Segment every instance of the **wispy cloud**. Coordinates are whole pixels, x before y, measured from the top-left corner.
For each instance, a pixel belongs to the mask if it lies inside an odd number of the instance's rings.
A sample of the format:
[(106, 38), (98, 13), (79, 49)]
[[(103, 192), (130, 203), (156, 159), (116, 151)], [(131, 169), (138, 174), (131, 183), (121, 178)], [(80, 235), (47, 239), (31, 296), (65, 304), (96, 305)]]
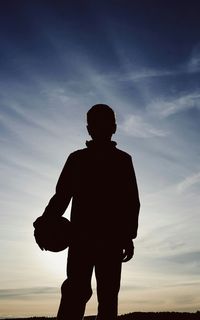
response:
[(186, 263), (184, 264), (193, 265), (191, 266), (195, 267), (196, 271), (199, 269), (200, 263), (200, 251), (192, 251), (194, 252), (189, 251), (191, 252), (179, 253), (181, 254), (171, 255), (166, 257), (167, 260), (170, 260), (179, 264)]
[(200, 43), (196, 44), (198, 45), (195, 45), (193, 49), (187, 65), (186, 66), (186, 70), (190, 73), (195, 73), (200, 72)]
[(191, 175), (187, 177), (178, 184), (177, 189), (179, 193), (182, 193), (186, 191), (190, 188), (195, 185), (200, 184), (200, 172), (198, 172), (196, 173)]
[(152, 125), (149, 121), (149, 124), (142, 116), (131, 114), (132, 115), (127, 115), (124, 121), (120, 124), (119, 128), (127, 134), (138, 138), (144, 138), (159, 137), (163, 137), (167, 135), (168, 134), (167, 132)]
[(144, 80), (148, 78), (152, 78), (170, 76), (176, 75), (180, 72), (179, 71), (169, 70), (160, 69), (146, 68), (140, 68), (142, 69), (137, 70), (139, 69), (134, 70), (119, 78), (122, 81), (137, 81)]
[(0, 298), (3, 299), (8, 299), (10, 300), (15, 299), (13, 300), (19, 299), (23, 299), (21, 300), (28, 299), (32, 299), (34, 295), (35, 297), (36, 295), (38, 299), (38, 296), (51, 295), (58, 294), (59, 290), (59, 288), (53, 287), (35, 287), (31, 288), (22, 288), (0, 289)]
[(169, 98), (158, 98), (152, 101), (147, 107), (149, 111), (155, 113), (158, 117), (165, 118), (174, 114), (184, 111), (188, 109), (196, 108), (200, 109), (200, 92), (196, 90), (196, 92), (181, 95), (181, 96), (173, 98), (167, 97)]

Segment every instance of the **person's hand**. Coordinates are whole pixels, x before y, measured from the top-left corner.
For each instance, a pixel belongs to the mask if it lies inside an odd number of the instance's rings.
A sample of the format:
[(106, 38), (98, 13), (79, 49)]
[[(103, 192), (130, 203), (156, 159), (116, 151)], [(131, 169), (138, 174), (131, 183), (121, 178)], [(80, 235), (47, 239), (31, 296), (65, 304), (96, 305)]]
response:
[(44, 223), (44, 217), (43, 216), (39, 216), (33, 223), (34, 228), (36, 228), (40, 227), (40, 225)]
[(133, 257), (134, 253), (134, 247), (133, 240), (131, 239), (127, 239), (129, 240), (126, 240), (123, 246), (122, 262), (126, 262), (130, 260)]

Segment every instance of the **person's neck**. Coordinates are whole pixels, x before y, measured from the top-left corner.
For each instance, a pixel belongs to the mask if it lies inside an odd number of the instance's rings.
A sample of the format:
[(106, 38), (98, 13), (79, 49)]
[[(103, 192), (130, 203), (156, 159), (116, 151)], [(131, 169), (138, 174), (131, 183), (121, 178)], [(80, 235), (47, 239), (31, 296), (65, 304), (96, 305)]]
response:
[(106, 144), (111, 142), (111, 138), (95, 139), (97, 138), (91, 140), (94, 141), (92, 142), (99, 144)]

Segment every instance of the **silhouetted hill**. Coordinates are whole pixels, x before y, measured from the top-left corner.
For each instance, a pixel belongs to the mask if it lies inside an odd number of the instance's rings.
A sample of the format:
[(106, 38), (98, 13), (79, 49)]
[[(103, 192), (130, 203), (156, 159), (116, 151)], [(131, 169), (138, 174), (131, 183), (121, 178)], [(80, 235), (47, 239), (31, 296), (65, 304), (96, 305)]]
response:
[(136, 312), (123, 315), (119, 316), (118, 318), (122, 320), (198, 320), (196, 319), (200, 320), (200, 312), (198, 311), (195, 313), (191, 313), (183, 312), (184, 313), (175, 312)]
[[(195, 312), (197, 313), (179, 312), (135, 312), (118, 316), (119, 320), (200, 320), (200, 311)], [(12, 318), (12, 320), (56, 320), (56, 318), (54, 317), (31, 317), (27, 318)], [(86, 320), (95, 320), (95, 316), (87, 316), (83, 318)], [(4, 320), (9, 320), (7, 319), (1, 319)]]

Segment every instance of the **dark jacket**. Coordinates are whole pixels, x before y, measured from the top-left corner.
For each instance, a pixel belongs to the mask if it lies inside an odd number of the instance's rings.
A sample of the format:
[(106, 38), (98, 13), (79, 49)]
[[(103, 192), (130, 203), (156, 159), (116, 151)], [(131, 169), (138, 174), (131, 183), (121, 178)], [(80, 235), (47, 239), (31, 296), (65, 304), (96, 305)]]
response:
[(72, 197), (71, 221), (74, 227), (77, 231), (80, 237), (89, 236), (94, 239), (100, 237), (105, 239), (112, 238), (121, 241), (125, 239), (136, 238), (138, 226), (138, 218), (140, 205), (137, 184), (131, 157), (130, 155), (116, 148), (116, 142), (109, 142), (105, 144), (99, 144), (93, 141), (86, 142), (87, 148), (76, 151), (69, 155), (59, 178), (56, 188), (56, 193), (51, 199), (43, 215), (49, 217), (59, 215), (63, 215)]

